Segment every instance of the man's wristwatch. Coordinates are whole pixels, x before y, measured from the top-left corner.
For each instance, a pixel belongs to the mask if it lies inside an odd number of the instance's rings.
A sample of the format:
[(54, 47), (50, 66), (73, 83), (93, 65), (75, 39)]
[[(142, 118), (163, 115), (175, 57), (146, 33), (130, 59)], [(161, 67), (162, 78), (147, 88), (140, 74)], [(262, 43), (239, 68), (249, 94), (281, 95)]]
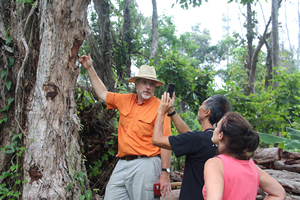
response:
[(166, 168), (164, 169), (163, 167), (162, 171), (166, 171), (169, 175), (170, 171), (170, 168)]

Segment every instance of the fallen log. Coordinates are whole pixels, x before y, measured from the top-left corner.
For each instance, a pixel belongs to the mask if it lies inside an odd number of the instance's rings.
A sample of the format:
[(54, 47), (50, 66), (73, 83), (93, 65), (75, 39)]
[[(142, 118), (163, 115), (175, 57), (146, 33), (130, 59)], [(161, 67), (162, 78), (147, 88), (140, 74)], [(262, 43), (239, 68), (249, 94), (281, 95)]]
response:
[(285, 160), (284, 162), (286, 165), (299, 164), (300, 164), (300, 160), (299, 160), (287, 159), (289, 160)]
[(284, 151), (282, 155), (282, 158), (287, 159), (300, 159), (300, 153), (294, 152), (288, 152)]
[(174, 182), (182, 182), (182, 178), (184, 176), (180, 174), (184, 174), (183, 173), (176, 171), (171, 171), (170, 176), (170, 180), (172, 180)]
[(253, 160), (256, 164), (260, 164), (269, 163), (279, 160), (281, 160), (282, 154), (282, 149), (280, 148), (258, 148), (255, 152), (253, 159)]
[(285, 164), (285, 162), (280, 160), (279, 161), (275, 161), (273, 164), (272, 168), (278, 170), (285, 170), (293, 172), (298, 172), (299, 174), (300, 170), (300, 164), (293, 164), (289, 165)]

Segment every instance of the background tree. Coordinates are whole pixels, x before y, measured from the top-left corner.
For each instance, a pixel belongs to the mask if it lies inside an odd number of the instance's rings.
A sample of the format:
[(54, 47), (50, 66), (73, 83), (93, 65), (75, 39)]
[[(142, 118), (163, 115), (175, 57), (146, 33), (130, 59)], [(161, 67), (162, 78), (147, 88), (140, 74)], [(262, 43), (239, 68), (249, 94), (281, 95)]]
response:
[(94, 9), (96, 12), (98, 17), (96, 25), (97, 25), (97, 29), (91, 34), (87, 36), (87, 43), (90, 47), (90, 51), (93, 62), (93, 66), (98, 75), (103, 82), (106, 83), (106, 88), (110, 91), (116, 91), (115, 84), (113, 69), (113, 63), (114, 65), (113, 58), (114, 53), (113, 50), (113, 44), (111, 26), (110, 18), (111, 6), (109, 1), (105, 0), (94, 0)]
[[(8, 118), (5, 123), (1, 123), (1, 136), (5, 136), (0, 144), (6, 149), (6, 153), (13, 155), (10, 160), (2, 163), (2, 197), (20, 197), (22, 192), (22, 199), (77, 199), (84, 194), (91, 195), (85, 173), (85, 167), (81, 156), (80, 139), (77, 130), (80, 124), (78, 119), (74, 96), (76, 83), (79, 71), (75, 64), (79, 48), (89, 32), (86, 15), (89, 0), (80, 1), (68, 0), (50, 2), (42, 0), (34, 1), (1, 1), (1, 18), (3, 25), (1, 29), (2, 34), (6, 31), (5, 43), (1, 42), (1, 46), (6, 46), (13, 50), (13, 55), (1, 57), (1, 63), (5, 64), (0, 66), (2, 76), (1, 83), (1, 88), (6, 87), (1, 98), (1, 114)], [(10, 192), (3, 194), (4, 188)], [(8, 171), (4, 174), (3, 169)], [(10, 19), (4, 16), (11, 16)]]
[(158, 24), (157, 7), (156, 0), (152, 0), (153, 9), (152, 22), (152, 43), (150, 56), (150, 60), (151, 60), (156, 56), (158, 45)]
[[(279, 61), (280, 63), (279, 57), (280, 59), (279, 46), (279, 40), (278, 21), (278, 10), (280, 6), (281, 2), (281, 0), (272, 0), (272, 11), (271, 15), (272, 21), (272, 60), (273, 72), (274, 76), (278, 75), (277, 70), (280, 64)], [(274, 80), (273, 87), (276, 89), (278, 87), (278, 83), (275, 81)]]

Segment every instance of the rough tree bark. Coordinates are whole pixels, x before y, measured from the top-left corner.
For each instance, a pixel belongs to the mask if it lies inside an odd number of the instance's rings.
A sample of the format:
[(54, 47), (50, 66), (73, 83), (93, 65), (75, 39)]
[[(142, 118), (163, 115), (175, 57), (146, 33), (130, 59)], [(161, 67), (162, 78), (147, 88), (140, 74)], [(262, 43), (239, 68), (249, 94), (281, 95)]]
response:
[(254, 33), (253, 31), (255, 26), (252, 19), (253, 18), (253, 14), (251, 8), (251, 3), (249, 2), (247, 2), (247, 35), (246, 33), (247, 39), (248, 57), (247, 67), (249, 71), (248, 78), (249, 87), (248, 94), (255, 93), (255, 89), (254, 85), (255, 79), (255, 70), (252, 69), (252, 63), (253, 47), (253, 43)]
[(112, 48), (113, 42), (111, 32), (110, 11), (110, 5), (109, 1), (105, 0), (94, 0), (94, 7), (96, 11), (98, 16), (98, 20), (99, 36), (98, 40), (95, 40), (94, 36), (91, 34), (87, 36), (87, 42), (90, 47), (91, 56), (93, 60), (93, 65), (98, 75), (105, 85), (108, 90), (114, 92), (112, 91), (116, 91), (115, 83), (117, 82), (113, 79), (114, 74), (112, 70), (113, 66), (112, 62), (113, 54), (113, 46)]
[[(74, 99), (75, 87), (79, 71), (75, 66), (78, 50), (89, 31), (87, 19), (87, 6), (91, 0), (62, 0), (58, 1), (36, 0), (33, 5), (12, 1), (4, 1), (7, 5), (5, 12), (10, 12), (7, 18), (1, 18), (4, 22), (5, 29), (11, 26), (10, 34), (13, 38), (15, 63), (13, 67), (13, 83), (15, 99), (14, 111), (15, 115), (15, 123), (9, 125), (18, 133), (23, 132), (25, 150), (23, 164), (23, 178), (29, 181), (23, 185), (22, 199), (76, 199), (89, 188), (86, 180), (82, 189), (73, 176), (75, 172), (86, 172), (81, 155), (80, 144), (81, 140), (76, 129), (80, 123), (77, 116), (76, 104)], [(66, 190), (67, 185), (72, 182), (78, 185)]]
[(150, 61), (155, 57), (157, 52), (158, 46), (158, 24), (157, 7), (156, 0), (152, 0), (153, 9), (152, 22), (152, 43), (150, 57)]

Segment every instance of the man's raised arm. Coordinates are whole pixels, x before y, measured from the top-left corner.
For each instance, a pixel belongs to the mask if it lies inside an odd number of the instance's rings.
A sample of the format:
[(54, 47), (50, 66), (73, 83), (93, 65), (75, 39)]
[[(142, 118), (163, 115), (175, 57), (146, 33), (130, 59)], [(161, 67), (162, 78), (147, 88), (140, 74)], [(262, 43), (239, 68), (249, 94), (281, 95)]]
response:
[(94, 90), (98, 98), (99, 98), (103, 101), (106, 102), (106, 96), (108, 91), (107, 90), (105, 86), (101, 80), (98, 76), (93, 66), (92, 65), (92, 61), (89, 52), (88, 56), (84, 55), (82, 55), (79, 59), (79, 63), (81, 63), (83, 67), (87, 70), (88, 74)]

